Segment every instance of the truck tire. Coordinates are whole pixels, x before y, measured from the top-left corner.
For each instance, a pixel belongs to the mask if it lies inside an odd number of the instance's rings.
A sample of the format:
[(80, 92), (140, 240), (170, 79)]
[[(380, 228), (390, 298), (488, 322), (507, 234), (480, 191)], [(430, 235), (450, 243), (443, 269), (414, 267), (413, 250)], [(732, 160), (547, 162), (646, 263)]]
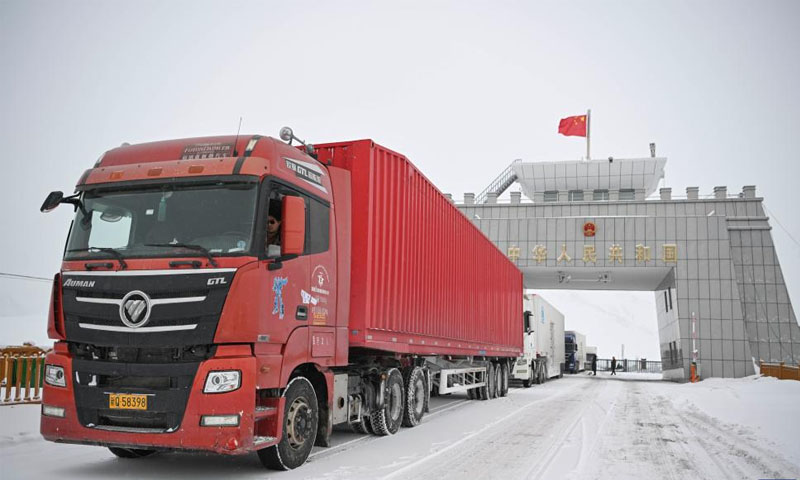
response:
[(495, 378), (494, 371), (494, 365), (490, 361), (486, 365), (485, 385), (480, 388), (481, 396), (481, 400), (488, 400), (494, 398), (495, 388), (494, 382)]
[(502, 387), (503, 383), (502, 378), (502, 368), (501, 363), (494, 363), (495, 375), (495, 393), (493, 398), (500, 398), (502, 395)]
[(357, 423), (350, 423), (351, 430), (355, 433), (364, 434), (373, 434), (373, 431), (371, 427), (370, 421), (370, 417), (366, 416), (361, 418), (361, 422)]
[(471, 388), (467, 390), (467, 397), (469, 400), (473, 400), (476, 399), (476, 393), (477, 389), (473, 388)]
[(509, 388), (509, 371), (507, 362), (503, 362), (500, 364), (501, 368), (501, 378), (502, 380), (500, 392), (500, 396), (503, 397), (507, 396)]
[(302, 465), (308, 457), (314, 444), (318, 427), (318, 407), (316, 395), (313, 386), (309, 380), (302, 376), (298, 376), (291, 380), (284, 392), (285, 404), (282, 439), (275, 445), (257, 451), (260, 460), (265, 467), (277, 470), (287, 470), (296, 468)]
[(403, 385), (403, 379), (399, 370), (395, 368), (390, 368), (387, 373), (387, 379), (385, 384), (384, 401), (384, 407), (377, 411), (372, 413), (371, 418), (371, 425), (376, 435), (383, 436), (394, 434), (399, 430), (403, 419), (405, 392)]
[(414, 367), (408, 370), (408, 374), (405, 380), (406, 393), (405, 400), (405, 406), (402, 423), (403, 427), (413, 427), (419, 424), (427, 408), (427, 397), (425, 375), (423, 369), (419, 367)]
[(533, 377), (535, 369), (535, 362), (532, 362), (529, 366), (528, 374), (528, 378), (524, 379), (523, 382), (523, 386), (526, 388), (530, 388), (533, 382)]
[(129, 459), (134, 458), (140, 458), (145, 457), (151, 455), (156, 452), (155, 450), (145, 449), (124, 448), (118, 447), (107, 447), (116, 457)]

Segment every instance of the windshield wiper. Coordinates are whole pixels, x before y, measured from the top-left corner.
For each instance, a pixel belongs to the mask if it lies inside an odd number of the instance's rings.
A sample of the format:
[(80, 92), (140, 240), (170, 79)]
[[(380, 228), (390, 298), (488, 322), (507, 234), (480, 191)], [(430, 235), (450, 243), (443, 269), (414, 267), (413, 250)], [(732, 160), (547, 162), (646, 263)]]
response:
[(115, 257), (118, 261), (120, 265), (121, 269), (127, 269), (127, 264), (124, 259), (123, 255), (116, 249), (108, 247), (87, 247), (89, 248), (71, 249), (66, 251), (70, 253), (75, 252), (93, 252), (95, 251), (108, 253)]
[(209, 250), (204, 247), (199, 245), (178, 243), (159, 243), (157, 244), (145, 244), (145, 246), (152, 247), (165, 247), (184, 248), (198, 251), (205, 255), (208, 259), (210, 264), (217, 268), (218, 266), (217, 262), (214, 259)]

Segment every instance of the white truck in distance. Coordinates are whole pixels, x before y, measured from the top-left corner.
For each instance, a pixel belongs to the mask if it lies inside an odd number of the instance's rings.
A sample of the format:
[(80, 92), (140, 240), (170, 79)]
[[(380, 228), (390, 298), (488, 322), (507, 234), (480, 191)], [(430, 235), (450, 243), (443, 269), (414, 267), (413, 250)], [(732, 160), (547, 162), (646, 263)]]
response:
[(512, 379), (522, 380), (524, 386), (528, 387), (535, 383), (544, 383), (547, 379), (561, 376), (564, 368), (563, 361), (565, 357), (564, 332), (564, 315), (537, 294), (526, 294), (523, 298), (524, 323), (525, 329), (523, 347), (523, 355), (518, 358), (513, 370)]
[(587, 346), (586, 349), (585, 362), (586, 360), (586, 367), (587, 369), (591, 369), (592, 361), (597, 358), (597, 347), (595, 346)]

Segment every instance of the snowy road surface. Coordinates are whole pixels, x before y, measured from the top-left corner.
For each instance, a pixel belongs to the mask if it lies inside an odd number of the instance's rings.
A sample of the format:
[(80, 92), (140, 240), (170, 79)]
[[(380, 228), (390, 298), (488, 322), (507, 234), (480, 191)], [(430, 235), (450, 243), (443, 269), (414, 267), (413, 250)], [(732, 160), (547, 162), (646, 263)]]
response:
[[(165, 453), (134, 460), (117, 459), (103, 448), (45, 443), (38, 435), (38, 405), (0, 407), (0, 462), (3, 478), (172, 478), (227, 478), (424, 479), (439, 480), (452, 478), (551, 479), (567, 478), (590, 479), (747, 479), (800, 477), (800, 451), (792, 440), (800, 428), (796, 409), (800, 396), (800, 382), (748, 378), (735, 380), (714, 379), (694, 385), (681, 385), (623, 374), (616, 378), (579, 376), (568, 377), (528, 389), (513, 389), (508, 397), (489, 401), (467, 401), (465, 396), (455, 395), (432, 399), (432, 410), (419, 426), (390, 437), (365, 436), (336, 430), (333, 448), (315, 448), (307, 465), (291, 472), (274, 472), (262, 469), (255, 455), (236, 457), (182, 453)], [(750, 405), (764, 409), (756, 413)]]

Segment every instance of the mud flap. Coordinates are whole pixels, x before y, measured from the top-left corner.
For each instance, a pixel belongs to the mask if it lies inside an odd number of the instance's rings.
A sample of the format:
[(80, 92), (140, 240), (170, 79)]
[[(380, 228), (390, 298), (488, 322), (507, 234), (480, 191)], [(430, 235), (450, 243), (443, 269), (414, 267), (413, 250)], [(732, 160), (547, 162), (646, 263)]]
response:
[[(321, 409), (317, 433), (314, 445), (321, 447), (330, 447), (331, 445), (330, 439), (331, 439), (333, 424), (333, 418), (332, 420), (333, 413), (331, 407), (325, 407), (324, 410)], [(322, 412), (327, 410), (327, 414)]]

